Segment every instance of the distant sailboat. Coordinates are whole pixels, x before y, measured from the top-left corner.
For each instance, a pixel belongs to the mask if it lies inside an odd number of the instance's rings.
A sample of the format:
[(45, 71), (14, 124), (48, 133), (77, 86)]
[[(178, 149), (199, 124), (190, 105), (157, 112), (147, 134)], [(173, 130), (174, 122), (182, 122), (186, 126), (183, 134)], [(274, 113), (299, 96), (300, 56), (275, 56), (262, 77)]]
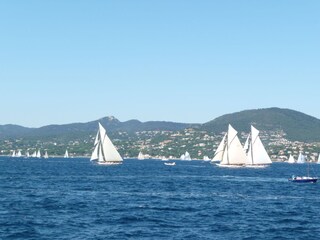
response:
[(16, 157), (21, 157), (22, 155), (20, 149), (16, 155)]
[(140, 151), (137, 158), (139, 160), (144, 160), (145, 158), (144, 154)]
[(26, 157), (29, 158), (30, 156), (29, 151), (26, 151)]
[(119, 153), (109, 138), (106, 133), (106, 131), (103, 126), (99, 123), (99, 129), (96, 136), (94, 145), (94, 149), (92, 153), (91, 160), (90, 158), (91, 161), (96, 160), (98, 161), (98, 164), (111, 165), (117, 164), (121, 164), (123, 160)]
[(41, 158), (41, 153), (39, 149), (36, 154), (37, 159), (38, 158)]
[(64, 156), (64, 158), (69, 158), (68, 150), (66, 149)]
[(320, 154), (319, 152), (318, 157), (317, 164), (320, 164)]
[(294, 157), (290, 154), (289, 158), (288, 163), (295, 163), (295, 161)]
[(305, 163), (305, 157), (306, 159), (305, 155), (302, 154), (302, 151), (300, 151), (297, 161), (297, 163), (301, 163), (299, 164)]
[(14, 149), (13, 152), (11, 156), (12, 157), (16, 157), (16, 153)]
[(45, 153), (43, 157), (47, 159), (48, 158), (49, 158), (47, 151), (45, 151)]
[[(228, 129), (228, 131), (226, 135), (226, 141), (224, 141), (222, 151), (222, 158), (219, 164), (217, 164), (218, 166), (225, 167), (241, 167), (245, 165), (246, 161), (246, 157), (245, 152), (243, 148), (237, 135), (237, 131), (229, 124)], [(219, 145), (218, 149), (221, 146)]]
[(191, 157), (188, 151), (185, 152), (185, 153), (180, 156), (180, 160), (191, 160)]
[(261, 140), (259, 136), (259, 131), (251, 125), (251, 132), (248, 137), (246, 142), (248, 146), (246, 153), (247, 157), (246, 162), (246, 166), (249, 167), (265, 167), (272, 163), (272, 162), (266, 150), (263, 145)]
[(37, 157), (37, 152), (35, 150), (32, 155), (30, 156), (34, 158)]

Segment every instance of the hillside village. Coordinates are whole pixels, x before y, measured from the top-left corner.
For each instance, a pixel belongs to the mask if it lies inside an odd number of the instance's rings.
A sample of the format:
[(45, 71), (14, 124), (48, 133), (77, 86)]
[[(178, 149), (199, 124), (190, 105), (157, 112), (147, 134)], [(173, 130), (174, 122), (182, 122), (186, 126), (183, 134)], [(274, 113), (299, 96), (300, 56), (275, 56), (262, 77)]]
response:
[[(132, 133), (123, 131), (110, 133), (110, 137), (122, 156), (125, 158), (136, 158), (141, 151), (147, 158), (168, 158), (177, 159), (188, 150), (192, 159), (203, 159), (206, 155), (211, 159), (224, 134), (213, 134), (194, 128), (188, 128), (180, 131), (139, 131)], [(21, 151), (22, 155), (27, 151), (32, 152), (39, 149), (43, 152), (47, 151), (50, 156), (62, 156), (67, 148), (70, 155), (73, 156), (90, 157), (92, 151), (95, 134), (89, 136), (70, 140), (58, 139), (45, 139), (37, 140), (25, 138), (13, 139), (7, 139), (0, 141), (0, 147), (1, 155), (12, 155), (13, 151)], [(320, 143), (314, 143), (292, 142), (286, 139), (286, 134), (282, 131), (260, 131), (260, 136), (264, 145), (273, 161), (286, 161), (291, 153), (296, 159), (300, 151), (303, 151), (309, 161), (316, 161), (320, 150)], [(241, 131), (238, 135), (243, 145), (248, 135), (249, 134)]]

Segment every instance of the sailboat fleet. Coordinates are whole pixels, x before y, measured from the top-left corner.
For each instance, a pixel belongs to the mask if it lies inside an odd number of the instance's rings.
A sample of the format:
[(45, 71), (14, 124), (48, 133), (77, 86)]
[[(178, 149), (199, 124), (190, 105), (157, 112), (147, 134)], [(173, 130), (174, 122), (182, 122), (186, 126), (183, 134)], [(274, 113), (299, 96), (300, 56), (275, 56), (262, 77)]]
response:
[[(269, 166), (272, 162), (259, 136), (259, 131), (253, 126), (251, 126), (251, 130), (244, 145), (242, 145), (238, 137), (238, 132), (229, 124), (226, 132), (216, 150), (214, 156), (211, 161), (207, 156), (204, 157), (204, 161), (210, 161), (220, 167), (228, 167), (235, 168), (239, 167), (258, 168)], [(94, 143), (94, 147), (91, 156), (90, 161), (93, 161), (100, 165), (115, 165), (122, 164), (123, 160), (116, 148), (108, 136), (104, 127), (98, 122), (98, 131)], [(294, 156), (290, 154), (288, 161), (288, 163), (302, 163), (309, 162), (301, 150), (296, 162)], [(296, 182), (316, 182), (318, 178), (310, 177), (309, 174), (305, 177), (297, 177), (293, 176), (289, 181)], [(44, 158), (48, 158), (49, 156), (46, 150), (43, 156), (41, 154), (40, 149), (37, 149), (31, 155), (27, 149), (24, 157)], [(21, 150), (12, 150), (12, 157), (23, 157)], [(181, 155), (180, 160), (192, 160), (188, 151)], [(138, 156), (140, 160), (145, 159), (145, 155), (141, 151)], [(69, 158), (68, 149), (65, 150), (64, 158)], [(320, 153), (318, 156), (317, 163), (320, 164)], [(165, 165), (175, 165), (175, 163), (165, 163)]]
[(212, 160), (213, 163), (219, 161), (220, 161), (217, 165), (221, 167), (254, 167), (256, 168), (265, 167), (272, 163), (271, 159), (265, 149), (259, 136), (259, 131), (251, 125), (251, 131), (243, 147), (237, 135), (237, 132), (229, 123), (227, 132), (224, 136), (218, 147)]

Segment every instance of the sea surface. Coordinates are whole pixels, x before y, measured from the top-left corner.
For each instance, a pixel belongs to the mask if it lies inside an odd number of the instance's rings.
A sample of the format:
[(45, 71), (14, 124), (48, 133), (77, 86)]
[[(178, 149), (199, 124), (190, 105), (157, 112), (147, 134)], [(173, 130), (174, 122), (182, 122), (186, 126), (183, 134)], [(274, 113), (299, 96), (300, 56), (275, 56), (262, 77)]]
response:
[[(207, 162), (199, 161), (176, 161), (176, 166), (166, 166), (161, 160), (125, 160), (124, 164), (116, 166), (97, 166), (85, 158), (69, 158), (31, 159), (0, 157), (0, 239), (151, 239), (285, 239), (320, 239), (320, 182), (316, 184), (291, 183), (286, 179), (293, 175), (306, 175), (306, 164), (273, 163), (270, 167), (263, 169), (236, 169), (220, 168)], [(312, 164), (311, 173), (320, 174), (320, 165)]]

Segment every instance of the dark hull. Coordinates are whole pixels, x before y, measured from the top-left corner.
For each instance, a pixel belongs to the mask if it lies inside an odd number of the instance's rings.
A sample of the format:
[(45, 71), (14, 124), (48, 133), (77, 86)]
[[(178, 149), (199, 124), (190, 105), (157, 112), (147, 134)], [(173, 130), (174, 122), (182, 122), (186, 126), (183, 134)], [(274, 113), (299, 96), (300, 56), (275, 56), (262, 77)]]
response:
[(308, 179), (288, 179), (289, 181), (299, 183), (316, 183), (318, 179), (319, 178), (310, 178)]

